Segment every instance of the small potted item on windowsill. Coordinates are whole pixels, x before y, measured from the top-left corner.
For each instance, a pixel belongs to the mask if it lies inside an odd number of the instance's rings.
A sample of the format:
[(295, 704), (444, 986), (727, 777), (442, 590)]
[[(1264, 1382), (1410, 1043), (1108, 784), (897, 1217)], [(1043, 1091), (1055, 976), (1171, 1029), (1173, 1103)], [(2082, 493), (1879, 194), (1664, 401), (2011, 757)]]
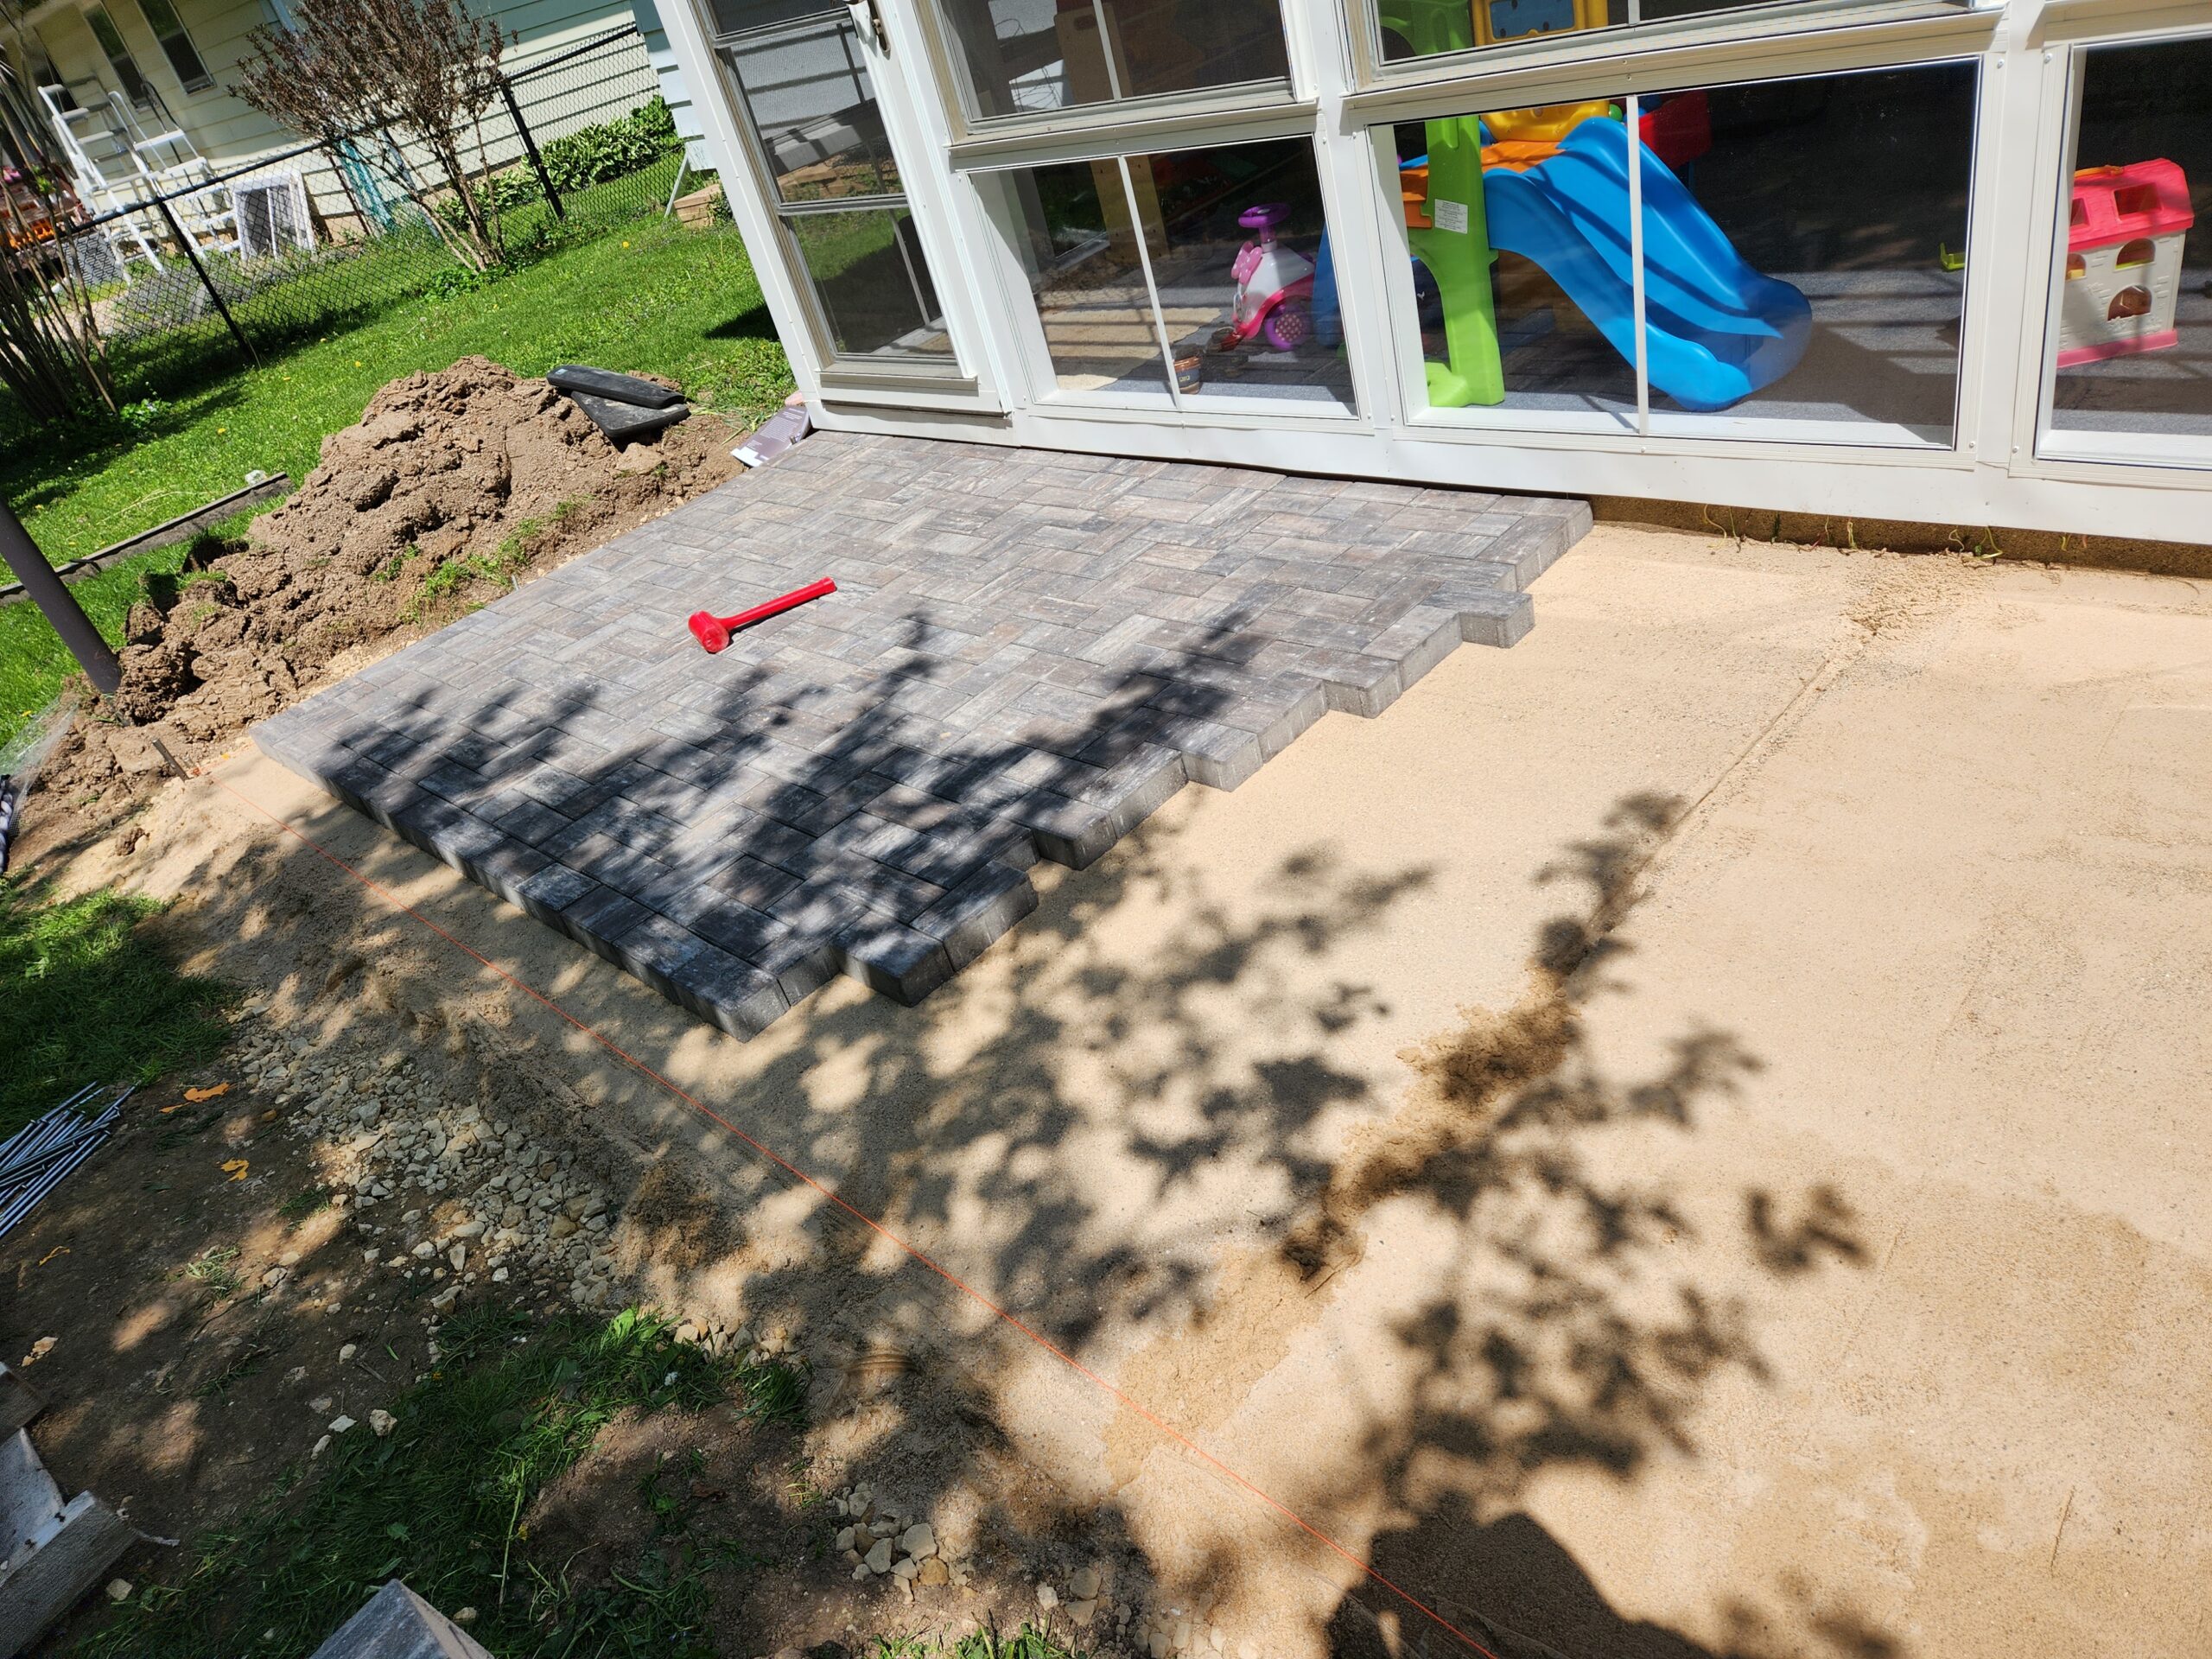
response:
[(1205, 355), (1202, 352), (1186, 345), (1178, 351), (1173, 363), (1176, 388), (1187, 396), (1201, 391), (1205, 376)]

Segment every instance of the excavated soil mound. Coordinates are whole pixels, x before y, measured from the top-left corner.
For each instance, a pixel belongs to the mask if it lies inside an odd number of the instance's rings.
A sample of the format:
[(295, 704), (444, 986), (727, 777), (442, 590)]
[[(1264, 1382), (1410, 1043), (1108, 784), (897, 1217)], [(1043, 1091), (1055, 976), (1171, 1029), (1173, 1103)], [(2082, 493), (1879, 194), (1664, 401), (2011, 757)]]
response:
[(735, 435), (713, 416), (696, 416), (648, 442), (616, 448), (565, 395), (479, 356), (436, 373), (416, 373), (384, 386), (357, 424), (325, 439), (319, 465), (284, 505), (253, 522), (245, 544), (155, 584), (128, 620), (122, 690), (79, 723), (48, 766), (39, 813), (47, 828), (99, 829), (118, 818), (164, 774), (155, 737), (187, 765), (218, 749), (247, 724), (505, 592), (526, 572), (545, 569), (741, 472), (728, 453)]

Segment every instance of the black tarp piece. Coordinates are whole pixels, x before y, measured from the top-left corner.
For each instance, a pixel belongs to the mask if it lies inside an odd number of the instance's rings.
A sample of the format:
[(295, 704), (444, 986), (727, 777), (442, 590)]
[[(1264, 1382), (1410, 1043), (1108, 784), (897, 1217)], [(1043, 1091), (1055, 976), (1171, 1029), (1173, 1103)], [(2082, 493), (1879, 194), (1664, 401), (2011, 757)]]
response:
[(583, 365), (564, 365), (554, 367), (547, 375), (548, 382), (559, 390), (575, 395), (580, 394), (646, 409), (664, 409), (683, 402), (682, 391), (645, 379)]
[(613, 442), (619, 444), (652, 438), (690, 416), (689, 405), (679, 401), (672, 406), (650, 409), (615, 401), (583, 392), (571, 391), (568, 395)]

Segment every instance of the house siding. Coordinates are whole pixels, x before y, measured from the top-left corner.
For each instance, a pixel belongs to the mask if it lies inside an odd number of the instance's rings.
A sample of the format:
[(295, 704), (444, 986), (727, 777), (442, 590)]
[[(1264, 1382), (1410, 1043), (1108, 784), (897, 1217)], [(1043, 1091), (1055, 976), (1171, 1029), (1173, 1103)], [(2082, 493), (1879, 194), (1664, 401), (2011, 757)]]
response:
[[(226, 169), (296, 147), (302, 142), (227, 91), (249, 49), (249, 35), (270, 19), (260, 0), (172, 0), (215, 85), (213, 89), (186, 94), (135, 0), (105, 0), (132, 58), (200, 153)], [(620, 0), (500, 0), (472, 9), (494, 18), (514, 40), (506, 51), (509, 66), (521, 68), (632, 22), (632, 14)], [(64, 79), (79, 84), (79, 101), (89, 101), (84, 81), (111, 89), (116, 78), (77, 4), (68, 3), (35, 12), (30, 22)]]
[(687, 164), (694, 170), (704, 170), (712, 168), (706, 144), (704, 127), (673, 45), (666, 33), (655, 0), (632, 0), (632, 11), (645, 40), (664, 99), (670, 106), (678, 135), (684, 140)]

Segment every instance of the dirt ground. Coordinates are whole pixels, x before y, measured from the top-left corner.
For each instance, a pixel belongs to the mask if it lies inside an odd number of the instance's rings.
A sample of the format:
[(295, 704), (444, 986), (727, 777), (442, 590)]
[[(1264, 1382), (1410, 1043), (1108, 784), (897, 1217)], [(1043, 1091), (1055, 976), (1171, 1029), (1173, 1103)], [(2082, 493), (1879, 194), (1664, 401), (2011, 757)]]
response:
[[(130, 837), (49, 855), (76, 884), (119, 881), (167, 898), (195, 966), (254, 986), (265, 1033), (370, 1053), (461, 1048), (612, 1200), (604, 1274), (564, 1262), (531, 1294), (644, 1294), (713, 1330), (775, 1334), (816, 1368), (809, 1478), (931, 1520), (984, 1593), (824, 1579), (782, 1604), (725, 1609), (724, 1652), (744, 1656), (1069, 1601), (1078, 1571), (1101, 1579), (1082, 1638), (1099, 1652), (1280, 1658), (1458, 1651), (1446, 1624), (1505, 1656), (2008, 1657), (2026, 1647), (2195, 1656), (2212, 1634), (2212, 1230), (2207, 990), (2212, 984), (2212, 592), (2186, 580), (1847, 554), (1603, 526), (1543, 579), (1536, 632), (1510, 652), (1460, 651), (1376, 722), (1331, 715), (1234, 795), (1189, 790), (1090, 871), (1046, 880), (1039, 912), (918, 1009), (838, 983), (748, 1044), (717, 1034), (251, 753), (156, 794)], [(796, 1163), (1089, 1370), (1088, 1377), (760, 1158), (700, 1107)], [(682, 1101), (331, 866), (277, 817), (686, 1090)], [(208, 1187), (199, 1228), (79, 1285), (86, 1300), (239, 1226)], [(20, 1234), (0, 1262), (16, 1280), (96, 1270), (111, 1242), (86, 1231), (43, 1269)], [(62, 1479), (159, 1495), (153, 1478), (52, 1447)], [(97, 1365), (132, 1334), (78, 1323), (43, 1362)], [(1376, 1568), (1384, 1586), (1252, 1494), (1255, 1486)]]
[(131, 811), (168, 774), (162, 747), (188, 767), (228, 747), (245, 727), (553, 567), (743, 471), (729, 452), (740, 435), (722, 417), (700, 411), (647, 442), (613, 445), (573, 402), (547, 384), (474, 356), (435, 373), (412, 373), (380, 389), (356, 424), (326, 437), (318, 465), (283, 505), (251, 522), (245, 540), (158, 581), (127, 620), (121, 690), (83, 715), (46, 766), (45, 835), (103, 828)]

